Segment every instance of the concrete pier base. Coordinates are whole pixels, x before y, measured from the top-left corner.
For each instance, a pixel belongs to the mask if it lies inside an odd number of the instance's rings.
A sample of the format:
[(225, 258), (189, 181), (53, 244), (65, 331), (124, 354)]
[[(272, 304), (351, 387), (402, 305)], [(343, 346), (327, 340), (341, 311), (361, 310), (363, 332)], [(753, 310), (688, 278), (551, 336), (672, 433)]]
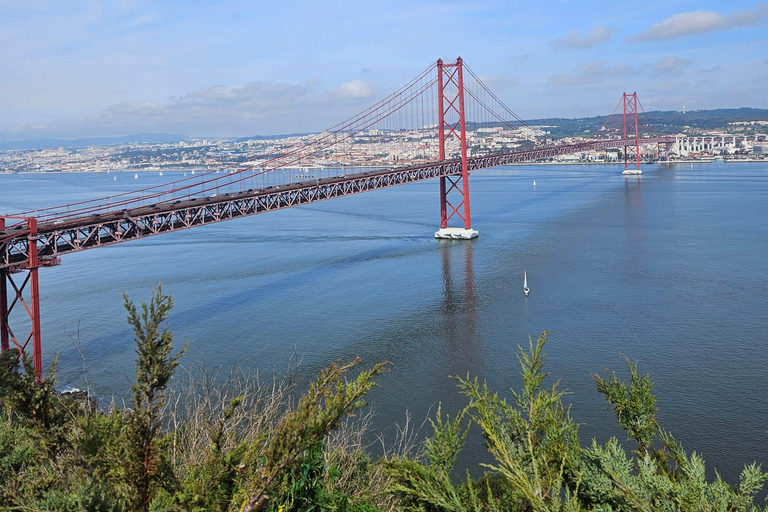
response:
[(642, 173), (642, 171), (638, 169), (627, 169), (622, 172), (623, 175), (641, 175)]
[(468, 229), (456, 227), (445, 227), (447, 228), (442, 228), (435, 232), (435, 239), (460, 239), (467, 240), (478, 237), (479, 233), (473, 229)]

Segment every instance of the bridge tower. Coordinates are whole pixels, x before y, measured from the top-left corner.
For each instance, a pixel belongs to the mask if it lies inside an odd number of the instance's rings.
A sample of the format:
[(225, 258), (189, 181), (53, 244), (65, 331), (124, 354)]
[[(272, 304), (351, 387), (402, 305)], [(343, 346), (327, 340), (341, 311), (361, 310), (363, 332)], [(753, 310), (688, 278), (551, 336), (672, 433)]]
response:
[[(37, 243), (37, 220), (32, 218), (0, 217), (0, 231), (5, 231), (7, 219), (18, 219), (26, 221), (28, 235), (27, 240), (28, 262), (26, 276), (19, 286), (12, 276), (14, 272), (9, 268), (0, 268), (0, 350), (4, 351), (10, 349), (10, 341), (22, 354), (31, 340), (32, 342), (34, 368), (38, 381), (42, 379), (42, 350), (41, 339), (39, 286), (38, 273), (39, 263)], [(22, 306), (31, 322), (31, 330), (25, 338), (17, 338), (10, 325), (10, 315), (16, 306)], [(28, 302), (24, 297), (24, 292), (28, 287), (30, 296)], [(8, 290), (12, 290), (12, 298), (9, 303)]]
[[(466, 126), (463, 78), (463, 61), (459, 56), (454, 64), (446, 64), (440, 58), (437, 62), (439, 152), (439, 160), (444, 163), (446, 154), (446, 141), (453, 136), (460, 142), (460, 165), (452, 165), (454, 173), (440, 177), (440, 229), (434, 234), (437, 239), (470, 239), (478, 236), (478, 232), (471, 228), (467, 151)], [(448, 221), (455, 215), (463, 221), (464, 227), (448, 227)]]
[[(634, 139), (634, 145), (624, 145), (624, 151), (625, 168), (622, 174), (628, 175), (641, 174), (640, 165), (639, 140), (638, 119), (637, 117), (638, 109), (637, 93), (634, 92), (630, 95), (624, 92), (623, 97), (623, 105), (624, 137), (625, 141), (630, 138)], [(635, 163), (636, 169), (631, 169), (631, 163)], [(631, 153), (634, 158), (629, 158)]]

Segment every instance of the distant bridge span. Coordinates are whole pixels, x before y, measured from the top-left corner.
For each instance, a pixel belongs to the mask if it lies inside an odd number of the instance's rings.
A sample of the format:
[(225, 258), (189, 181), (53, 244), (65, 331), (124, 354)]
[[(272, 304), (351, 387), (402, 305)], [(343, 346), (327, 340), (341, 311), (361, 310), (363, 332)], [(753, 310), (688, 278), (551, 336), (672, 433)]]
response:
[[(246, 216), (434, 178), (439, 179), (440, 229), (436, 236), (455, 229), (466, 239), (478, 235), (471, 227), (468, 177), (471, 171), (515, 163), (528, 162), (589, 150), (623, 148), (625, 168), (640, 165), (639, 144), (644, 143), (674, 143), (674, 137), (640, 138), (638, 127), (638, 102), (636, 93), (623, 95), (623, 130), (611, 126), (612, 136), (571, 144), (554, 143), (534, 149), (472, 157), (468, 156), (467, 116), (478, 126), (527, 131), (534, 139), (536, 131), (505, 106), (459, 58), (452, 64), (440, 60), (402, 88), (370, 108), (330, 129), (287, 147), (281, 153), (219, 176), (206, 175), (175, 181), (166, 190), (155, 187), (95, 200), (19, 214), (0, 216), (0, 349), (7, 350), (12, 344), (21, 351), (32, 341), (34, 365), (38, 378), (42, 378), (42, 354), (38, 268), (59, 265), (62, 255)], [(429, 155), (429, 140), (436, 141), (438, 152), (415, 160), (434, 160), (416, 165), (339, 173), (324, 178), (303, 176), (300, 181), (276, 182), (264, 178), (324, 157), (345, 170), (345, 159), (352, 154), (347, 144), (362, 135), (374, 136), (380, 131), (390, 137), (418, 140), (420, 152)], [(10, 324), (11, 312), (17, 307), (25, 311), (32, 326), (27, 336), (17, 336)], [(464, 228), (447, 228), (448, 222), (454, 215), (462, 221)], [(465, 88), (464, 71), (475, 80)], [(447, 158), (446, 143), (453, 142), (451, 158)], [(513, 118), (521, 124), (514, 127)], [(252, 178), (253, 188), (247, 188)], [(13, 276), (23, 273), (23, 279)]]
[[(461, 175), (462, 161), (457, 159), (408, 167), (357, 173), (339, 177), (307, 181), (260, 190), (181, 200), (121, 210), (106, 211), (63, 221), (37, 221), (36, 236), (32, 237), (28, 226), (22, 224), (0, 236), (0, 269), (17, 272), (30, 268), (30, 244), (33, 240), (37, 245), (38, 266), (53, 266), (59, 263), (59, 257), (65, 254), (114, 244), (213, 223), (399, 185), (436, 178)], [(467, 159), (468, 170), (472, 171), (510, 164), (528, 162), (585, 151), (621, 147), (634, 143), (634, 139), (606, 139), (573, 144), (567, 144), (488, 156), (471, 157)], [(641, 143), (674, 143), (674, 137), (651, 137), (640, 139)]]

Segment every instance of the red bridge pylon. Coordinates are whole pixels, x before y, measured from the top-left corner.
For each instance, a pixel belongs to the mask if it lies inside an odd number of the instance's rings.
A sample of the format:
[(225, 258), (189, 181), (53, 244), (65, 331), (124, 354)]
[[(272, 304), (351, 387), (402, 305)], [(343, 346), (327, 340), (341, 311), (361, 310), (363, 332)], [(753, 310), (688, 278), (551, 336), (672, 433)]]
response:
[[(635, 174), (639, 175), (643, 172), (640, 169), (639, 135), (638, 124), (638, 108), (637, 93), (635, 91), (630, 95), (624, 92), (623, 97), (623, 103), (624, 139), (634, 138), (634, 146), (624, 146), (624, 152), (625, 168), (622, 174), (628, 175)], [(635, 169), (630, 169), (630, 162), (635, 164)]]
[[(38, 381), (42, 379), (42, 356), (39, 285), (38, 271), (39, 265), (37, 241), (37, 219), (29, 217), (0, 217), (0, 231), (5, 231), (7, 219), (18, 219), (26, 222), (27, 236), (28, 265), (26, 265), (26, 276), (20, 285), (13, 279), (12, 272), (24, 272), (20, 269), (12, 271), (9, 267), (0, 269), (0, 349), (4, 351), (10, 348), (10, 341), (22, 354), (31, 340), (32, 342), (34, 370)], [(25, 338), (18, 338), (10, 326), (10, 315), (16, 306), (22, 306), (31, 322), (31, 330)], [(24, 299), (24, 291), (29, 288), (29, 300)], [(8, 293), (9, 289), (8, 284), (12, 290), (12, 299), (9, 303)]]
[[(456, 239), (470, 239), (478, 236), (478, 231), (471, 229), (471, 222), (467, 154), (466, 126), (463, 75), (463, 61), (459, 56), (454, 64), (444, 64), (441, 58), (437, 62), (437, 70), (439, 130), (439, 160), (444, 162), (446, 153), (445, 142), (453, 136), (459, 141), (461, 158), (460, 167), (455, 175), (440, 177), (440, 228), (435, 234), (435, 238)], [(448, 227), (448, 221), (455, 215), (463, 221), (464, 227)]]

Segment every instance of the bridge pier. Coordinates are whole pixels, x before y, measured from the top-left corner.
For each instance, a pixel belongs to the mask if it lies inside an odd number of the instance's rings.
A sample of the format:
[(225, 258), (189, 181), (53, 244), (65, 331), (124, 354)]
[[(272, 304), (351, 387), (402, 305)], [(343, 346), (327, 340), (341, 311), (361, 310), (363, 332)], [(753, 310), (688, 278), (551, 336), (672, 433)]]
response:
[[(478, 236), (478, 232), (471, 228), (471, 222), (468, 171), (466, 125), (463, 78), (463, 61), (459, 56), (454, 64), (444, 64), (441, 58), (437, 62), (439, 145), (439, 161), (445, 161), (445, 143), (447, 138), (454, 136), (459, 140), (461, 151), (461, 174), (440, 177), (440, 229), (434, 234), (437, 239), (471, 239)], [(463, 221), (464, 227), (448, 227), (448, 220), (455, 215)], [(454, 197), (452, 205), (449, 196), (452, 192)]]
[(455, 239), (468, 240), (480, 236), (477, 230), (458, 227), (446, 227), (444, 228), (440, 228), (435, 234), (435, 239)]
[[(13, 280), (11, 269), (7, 267), (0, 269), (0, 350), (4, 351), (10, 348), (10, 342), (23, 354), (28, 344), (32, 341), (34, 371), (39, 382), (42, 378), (43, 373), (42, 364), (42, 355), (40, 309), (39, 278), (38, 274), (39, 264), (37, 241), (37, 220), (33, 218), (22, 218), (26, 221), (28, 230), (27, 243), (28, 264), (26, 265), (27, 275), (20, 286)], [(10, 325), (10, 315), (17, 305), (22, 306), (30, 320), (31, 326), (29, 334), (23, 339), (17, 338)], [(6, 220), (13, 217), (1, 217), (0, 222), (0, 232), (6, 228)], [(24, 291), (29, 288), (29, 302), (24, 297)], [(9, 303), (9, 283), (12, 290), (13, 298)]]
[[(638, 109), (637, 92), (630, 95), (624, 92), (623, 100), (624, 139), (633, 138), (634, 145), (624, 145), (624, 159), (625, 167), (622, 175), (638, 175), (642, 174), (640, 167), (639, 140), (638, 119), (637, 115)], [(634, 161), (636, 168), (632, 169), (629, 162)]]
[(5, 268), (0, 271), (0, 351), (4, 352), (4, 351), (9, 349), (8, 307), (7, 298), (7, 284), (8, 272)]
[[(468, 198), (468, 181), (464, 182), (465, 173), (454, 178), (450, 176), (440, 178), (440, 201), (441, 223), (440, 228), (435, 234), (435, 239), (462, 239), (466, 240), (476, 238), (479, 234), (477, 231), (471, 228)], [(447, 196), (450, 191), (455, 190), (462, 191), (463, 184), (463, 190), (467, 190), (467, 198), (462, 193), (462, 201), (455, 209), (448, 200)], [(465, 227), (447, 227), (448, 218), (454, 214), (465, 220)], [(458, 210), (464, 204), (464, 218)], [(448, 207), (452, 210), (450, 215), (448, 215)], [(446, 186), (450, 183), (450, 187)]]

